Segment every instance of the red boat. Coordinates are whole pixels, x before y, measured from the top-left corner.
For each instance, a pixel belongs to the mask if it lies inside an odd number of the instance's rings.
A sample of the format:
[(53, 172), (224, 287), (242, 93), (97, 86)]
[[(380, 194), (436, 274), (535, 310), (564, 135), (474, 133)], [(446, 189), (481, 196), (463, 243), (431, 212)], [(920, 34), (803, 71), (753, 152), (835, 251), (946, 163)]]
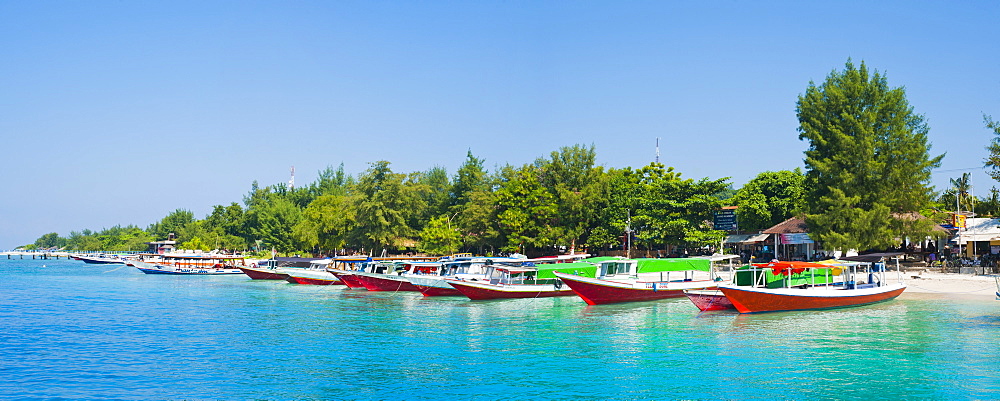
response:
[(474, 257), (470, 255), (453, 255), (449, 257), (440, 259), (441, 264), (440, 274), (436, 275), (431, 274), (413, 275), (408, 275), (407, 279), (425, 296), (429, 297), (444, 296), (462, 296), (463, 294), (445, 281), (445, 277), (462, 280), (487, 280), (487, 267), (495, 263), (513, 266), (520, 266), (530, 261), (526, 259), (487, 257)]
[(282, 269), (291, 268), (308, 268), (315, 258), (279, 257), (275, 257), (267, 260), (262, 260), (249, 266), (241, 266), (240, 270), (254, 280), (287, 280), (290, 275)]
[(437, 276), (443, 264), (439, 263), (396, 262), (387, 264), (383, 263), (384, 268), (377, 267), (374, 272), (357, 272), (354, 277), (369, 291), (412, 291), (414, 292), (421, 291), (407, 278), (413, 276)]
[(574, 294), (568, 285), (564, 285), (562, 281), (554, 274), (556, 270), (575, 271), (584, 275), (593, 275), (597, 266), (591, 263), (582, 262), (540, 265), (532, 267), (490, 266), (489, 280), (466, 280), (446, 278), (446, 282), (464, 295), (473, 300), (505, 299), (514, 298), (534, 298), (564, 296), (570, 296)]
[(249, 266), (244, 267), (242, 266), (238, 268), (253, 280), (284, 280), (288, 278), (288, 274), (279, 272), (280, 271), (273, 268)]
[[(737, 282), (741, 274), (753, 278), (749, 285), (726, 284), (718, 286), (721, 290), (740, 313), (748, 313), (835, 308), (864, 305), (893, 299), (901, 294), (906, 288), (906, 284), (901, 282), (891, 283), (886, 281), (884, 263), (850, 263), (822, 264), (803, 262), (773, 262), (768, 264), (756, 264), (754, 269), (737, 272)], [(859, 282), (857, 278), (865, 278), (864, 273), (857, 272), (860, 266), (867, 267), (867, 282)]]
[(736, 308), (722, 292), (718, 289), (710, 290), (690, 290), (684, 291), (685, 295), (692, 301), (692, 303), (702, 311), (736, 310)]
[[(599, 277), (594, 278), (558, 272), (554, 274), (568, 285), (574, 292), (588, 304), (592, 305), (654, 300), (684, 297), (684, 290), (715, 288), (717, 284), (712, 265), (713, 258), (668, 258), (666, 259), (613, 259), (602, 261), (598, 270)], [(713, 260), (723, 260), (739, 256), (720, 256)]]
[(345, 286), (351, 289), (358, 289), (365, 288), (361, 282), (353, 271), (334, 270), (330, 270), (330, 273), (337, 277)]
[(303, 269), (299, 268), (292, 268), (282, 269), (282, 272), (288, 274), (286, 281), (293, 284), (316, 285), (337, 285), (343, 283), (327, 270), (328, 265), (333, 262), (333, 259), (321, 259), (312, 261), (308, 268)]

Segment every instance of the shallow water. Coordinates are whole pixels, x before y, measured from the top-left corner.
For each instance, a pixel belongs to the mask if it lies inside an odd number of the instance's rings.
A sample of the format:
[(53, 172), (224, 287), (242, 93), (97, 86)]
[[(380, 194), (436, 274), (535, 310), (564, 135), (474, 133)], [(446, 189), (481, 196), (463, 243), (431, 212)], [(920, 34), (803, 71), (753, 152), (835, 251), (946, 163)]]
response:
[(253, 280), (241, 275), (208, 277), (148, 275), (122, 265), (88, 265), (75, 261), (0, 259), (0, 398), (9, 399), (485, 399), (651, 399), (951, 398), (992, 399), (1000, 397), (1000, 300), (899, 299), (865, 307), (824, 311), (759, 314), (700, 313), (685, 299), (588, 307), (576, 297), (475, 302), (457, 298), (425, 298), (416, 293), (381, 293)]

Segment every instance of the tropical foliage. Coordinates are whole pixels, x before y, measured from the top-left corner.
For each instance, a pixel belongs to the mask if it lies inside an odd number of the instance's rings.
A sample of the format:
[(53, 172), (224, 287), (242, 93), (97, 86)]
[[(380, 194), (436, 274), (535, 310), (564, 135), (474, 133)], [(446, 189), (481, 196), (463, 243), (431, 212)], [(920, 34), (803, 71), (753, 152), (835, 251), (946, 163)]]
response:
[(932, 195), (929, 185), (931, 170), (939, 165), (943, 156), (929, 157), (928, 128), (923, 117), (915, 112), (906, 99), (904, 88), (890, 88), (886, 76), (876, 71), (869, 71), (864, 62), (858, 67), (849, 60), (843, 71), (833, 71), (821, 85), (810, 83), (804, 95), (799, 96), (797, 104), (800, 139), (810, 142), (806, 153), (805, 197), (806, 217), (813, 237), (821, 241), (830, 249), (865, 249), (890, 247), (905, 237), (922, 238), (930, 233), (931, 223), (925, 219), (902, 219), (897, 217), (925, 209), (930, 203)]

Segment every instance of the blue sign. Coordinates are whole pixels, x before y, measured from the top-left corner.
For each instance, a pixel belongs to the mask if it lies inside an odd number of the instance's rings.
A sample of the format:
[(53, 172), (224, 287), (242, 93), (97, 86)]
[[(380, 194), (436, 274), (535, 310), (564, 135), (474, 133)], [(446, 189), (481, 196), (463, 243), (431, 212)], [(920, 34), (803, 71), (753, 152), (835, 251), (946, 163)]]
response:
[(737, 230), (737, 219), (735, 214), (735, 210), (731, 209), (717, 210), (714, 215), (714, 226), (716, 230), (734, 231)]

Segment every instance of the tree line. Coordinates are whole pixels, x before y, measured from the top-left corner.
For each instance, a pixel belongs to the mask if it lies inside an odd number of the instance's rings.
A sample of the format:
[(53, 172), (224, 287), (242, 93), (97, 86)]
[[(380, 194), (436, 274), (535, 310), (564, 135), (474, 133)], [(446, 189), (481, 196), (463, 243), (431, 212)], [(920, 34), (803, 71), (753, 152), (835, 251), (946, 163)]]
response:
[(44, 235), (34, 244), (38, 247), (58, 246), (82, 250), (137, 250), (145, 247), (141, 243), (175, 234), (182, 249), (226, 249), (331, 254), (339, 251), (390, 252), (413, 250), (434, 254), (447, 254), (462, 251), (481, 253), (517, 252), (530, 254), (619, 248), (627, 238), (638, 249), (700, 248), (720, 244), (726, 233), (711, 228), (712, 215), (732, 193), (727, 179), (687, 179), (671, 168), (655, 162), (640, 168), (607, 168), (595, 164), (595, 146), (573, 145), (552, 152), (548, 156), (520, 166), (504, 165), (488, 172), (483, 161), (470, 151), (454, 176), (441, 167), (406, 174), (394, 172), (389, 161), (370, 162), (368, 169), (354, 176), (345, 172), (343, 166), (322, 170), (314, 182), (296, 189), (283, 184), (260, 187), (255, 181), (241, 203), (218, 205), (204, 219), (198, 219), (188, 210), (176, 210), (144, 230), (132, 227), (74, 233), (64, 239), (53, 233)]
[[(944, 155), (930, 156), (929, 126), (907, 101), (904, 88), (890, 86), (885, 74), (848, 60), (843, 70), (833, 70), (820, 85), (811, 81), (796, 103), (799, 138), (809, 144), (804, 156), (804, 169), (762, 172), (737, 191), (726, 178), (684, 179), (678, 171), (655, 162), (639, 168), (609, 168), (597, 165), (594, 145), (566, 146), (528, 164), (499, 166), (489, 172), (471, 150), (453, 176), (441, 167), (410, 173), (394, 172), (389, 161), (376, 161), (356, 176), (328, 166), (311, 184), (296, 189), (283, 184), (261, 187), (255, 182), (241, 201), (217, 206), (202, 220), (188, 210), (177, 210), (143, 230), (134, 226), (71, 233), (67, 239), (49, 232), (29, 247), (62, 247), (81, 250), (139, 250), (143, 242), (164, 239), (170, 233), (177, 234), (180, 248), (244, 250), (329, 254), (340, 251), (391, 252), (414, 250), (431, 254), (519, 252), (533, 254), (574, 250), (596, 251), (621, 248), (625, 242), (638, 249), (656, 250), (703, 249), (720, 245), (727, 232), (713, 229), (712, 214), (722, 206), (736, 205), (739, 228), (749, 233), (768, 228), (790, 217), (803, 216), (810, 228), (810, 235), (830, 250), (883, 248), (928, 235), (934, 223), (942, 222), (951, 205), (988, 216), (1000, 213), (1000, 191), (993, 189), (988, 197), (979, 199), (969, 195), (968, 174), (952, 181), (952, 187), (936, 193), (930, 185), (931, 170), (939, 166)], [(984, 115), (987, 127), (996, 133), (986, 164), (994, 177), (1000, 180), (1000, 125)]]

